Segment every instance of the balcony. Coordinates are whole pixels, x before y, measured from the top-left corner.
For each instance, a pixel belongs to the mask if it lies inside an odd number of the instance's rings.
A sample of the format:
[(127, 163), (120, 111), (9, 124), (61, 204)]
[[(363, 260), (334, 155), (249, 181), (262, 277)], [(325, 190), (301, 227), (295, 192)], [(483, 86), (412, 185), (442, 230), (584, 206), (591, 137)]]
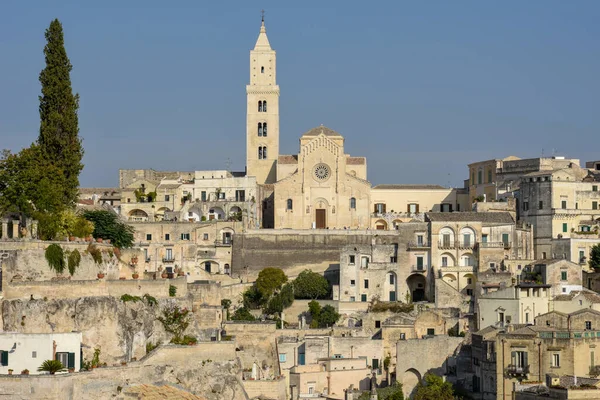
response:
[(428, 269), (428, 266), (426, 265), (412, 265), (411, 269), (411, 273), (418, 273), (423, 274), (427, 273)]
[(511, 243), (509, 242), (479, 242), (478, 244), (480, 248), (499, 248), (510, 249), (511, 247)]
[(215, 242), (215, 246), (218, 247), (231, 247), (232, 245), (232, 239), (227, 239), (223, 240), (216, 240)]
[(429, 242), (424, 240), (419, 242), (420, 241), (414, 242), (412, 241), (408, 243), (408, 250), (415, 249), (429, 249), (431, 246)]
[(175, 261), (175, 260), (174, 256), (165, 256), (165, 258), (164, 256), (162, 260), (163, 262), (164, 263), (174, 263)]
[(446, 249), (462, 249), (460, 250), (469, 249), (474, 249), (478, 246), (478, 242), (474, 241), (445, 241), (443, 240), (438, 242), (438, 248), (443, 250)]
[(505, 370), (505, 374), (509, 377), (516, 378), (521, 378), (527, 376), (529, 373), (529, 365), (524, 366), (520, 366), (512, 365), (512, 364), (507, 366)]

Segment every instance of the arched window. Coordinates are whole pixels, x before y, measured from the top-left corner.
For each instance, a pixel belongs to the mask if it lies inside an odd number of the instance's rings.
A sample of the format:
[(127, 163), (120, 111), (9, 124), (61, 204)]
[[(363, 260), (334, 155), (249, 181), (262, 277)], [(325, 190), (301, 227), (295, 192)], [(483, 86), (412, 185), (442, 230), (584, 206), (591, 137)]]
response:
[(259, 122), (258, 125), (258, 135), (259, 137), (263, 136), (263, 124)]
[(261, 66), (261, 73), (264, 73), (264, 66)]
[(353, 196), (351, 199), (350, 197), (350, 209), (356, 209), (356, 200)]
[(263, 155), (263, 159), (266, 159), (267, 157), (267, 147), (265, 146), (263, 146), (262, 151)]
[(266, 112), (267, 112), (267, 101), (265, 101), (267, 100), (263, 101), (263, 110), (261, 111)]
[(258, 103), (258, 112), (262, 112), (263, 110), (263, 103), (264, 102), (260, 101)]
[(263, 153), (262, 148), (260, 145), (258, 148), (258, 159), (263, 159)]
[(287, 210), (292, 210), (293, 208), (293, 200), (291, 199), (287, 199)]
[(263, 136), (266, 137), (267, 135), (267, 124), (265, 121), (263, 124)]

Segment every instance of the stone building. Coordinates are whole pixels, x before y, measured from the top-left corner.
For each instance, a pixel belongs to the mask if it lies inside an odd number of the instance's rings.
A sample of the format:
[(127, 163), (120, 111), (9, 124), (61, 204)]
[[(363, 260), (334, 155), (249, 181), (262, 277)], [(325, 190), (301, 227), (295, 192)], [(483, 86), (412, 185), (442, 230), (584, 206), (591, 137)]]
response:
[(473, 368), (472, 389), (471, 391), (475, 394), (474, 398), (479, 398), (483, 400), (496, 400), (497, 387), (496, 382), (496, 338), (499, 332), (504, 332), (493, 326), (489, 326), (472, 334), (472, 364)]

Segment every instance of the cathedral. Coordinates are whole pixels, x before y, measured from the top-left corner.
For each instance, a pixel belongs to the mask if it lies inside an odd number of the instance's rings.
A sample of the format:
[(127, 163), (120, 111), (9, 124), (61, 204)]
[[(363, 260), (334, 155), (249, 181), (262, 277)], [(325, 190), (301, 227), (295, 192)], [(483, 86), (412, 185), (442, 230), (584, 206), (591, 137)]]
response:
[(279, 155), (279, 87), (276, 82), (276, 53), (270, 46), (263, 19), (255, 47), (250, 53), (250, 83), (247, 87), (247, 175), (256, 177), (257, 185), (263, 185), (263, 223), (264, 227), (301, 229), (352, 228), (366, 228), (370, 226), (370, 197), (371, 185), (367, 180), (366, 158), (362, 157), (352, 157), (344, 153), (344, 137), (337, 132), (322, 125), (308, 131), (301, 136), (299, 153), (292, 155)]

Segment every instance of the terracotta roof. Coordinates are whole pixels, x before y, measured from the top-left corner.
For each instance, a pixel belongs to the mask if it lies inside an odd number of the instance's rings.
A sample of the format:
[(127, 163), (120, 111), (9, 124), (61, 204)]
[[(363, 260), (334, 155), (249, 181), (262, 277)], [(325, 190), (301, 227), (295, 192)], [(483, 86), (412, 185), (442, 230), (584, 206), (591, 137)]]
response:
[(92, 199), (80, 199), (76, 202), (79, 204), (84, 205), (94, 205), (94, 200)]
[(279, 155), (278, 159), (278, 163), (281, 164), (297, 164), (298, 162), (298, 156), (296, 155)]
[(327, 136), (336, 136), (341, 137), (342, 135), (335, 131), (329, 128), (322, 125), (321, 126), (313, 128), (303, 134), (303, 136), (317, 136), (321, 134), (323, 134)]
[(128, 398), (151, 400), (167, 399), (172, 400), (205, 400), (205, 398), (198, 396), (178, 388), (166, 385), (160, 386), (143, 384), (127, 388), (123, 392), (128, 395)]
[(485, 223), (514, 224), (514, 220), (511, 214), (507, 212), (450, 212), (448, 213), (432, 212), (430, 213), (426, 213), (426, 217), (433, 222), (451, 222), (474, 221)]
[(372, 188), (375, 189), (382, 189), (386, 190), (401, 189), (426, 189), (424, 190), (433, 189), (447, 189), (442, 186), (438, 185), (422, 184), (379, 184)]
[(346, 164), (349, 165), (364, 165), (366, 162), (366, 158), (364, 157), (352, 157), (348, 156), (346, 159)]

